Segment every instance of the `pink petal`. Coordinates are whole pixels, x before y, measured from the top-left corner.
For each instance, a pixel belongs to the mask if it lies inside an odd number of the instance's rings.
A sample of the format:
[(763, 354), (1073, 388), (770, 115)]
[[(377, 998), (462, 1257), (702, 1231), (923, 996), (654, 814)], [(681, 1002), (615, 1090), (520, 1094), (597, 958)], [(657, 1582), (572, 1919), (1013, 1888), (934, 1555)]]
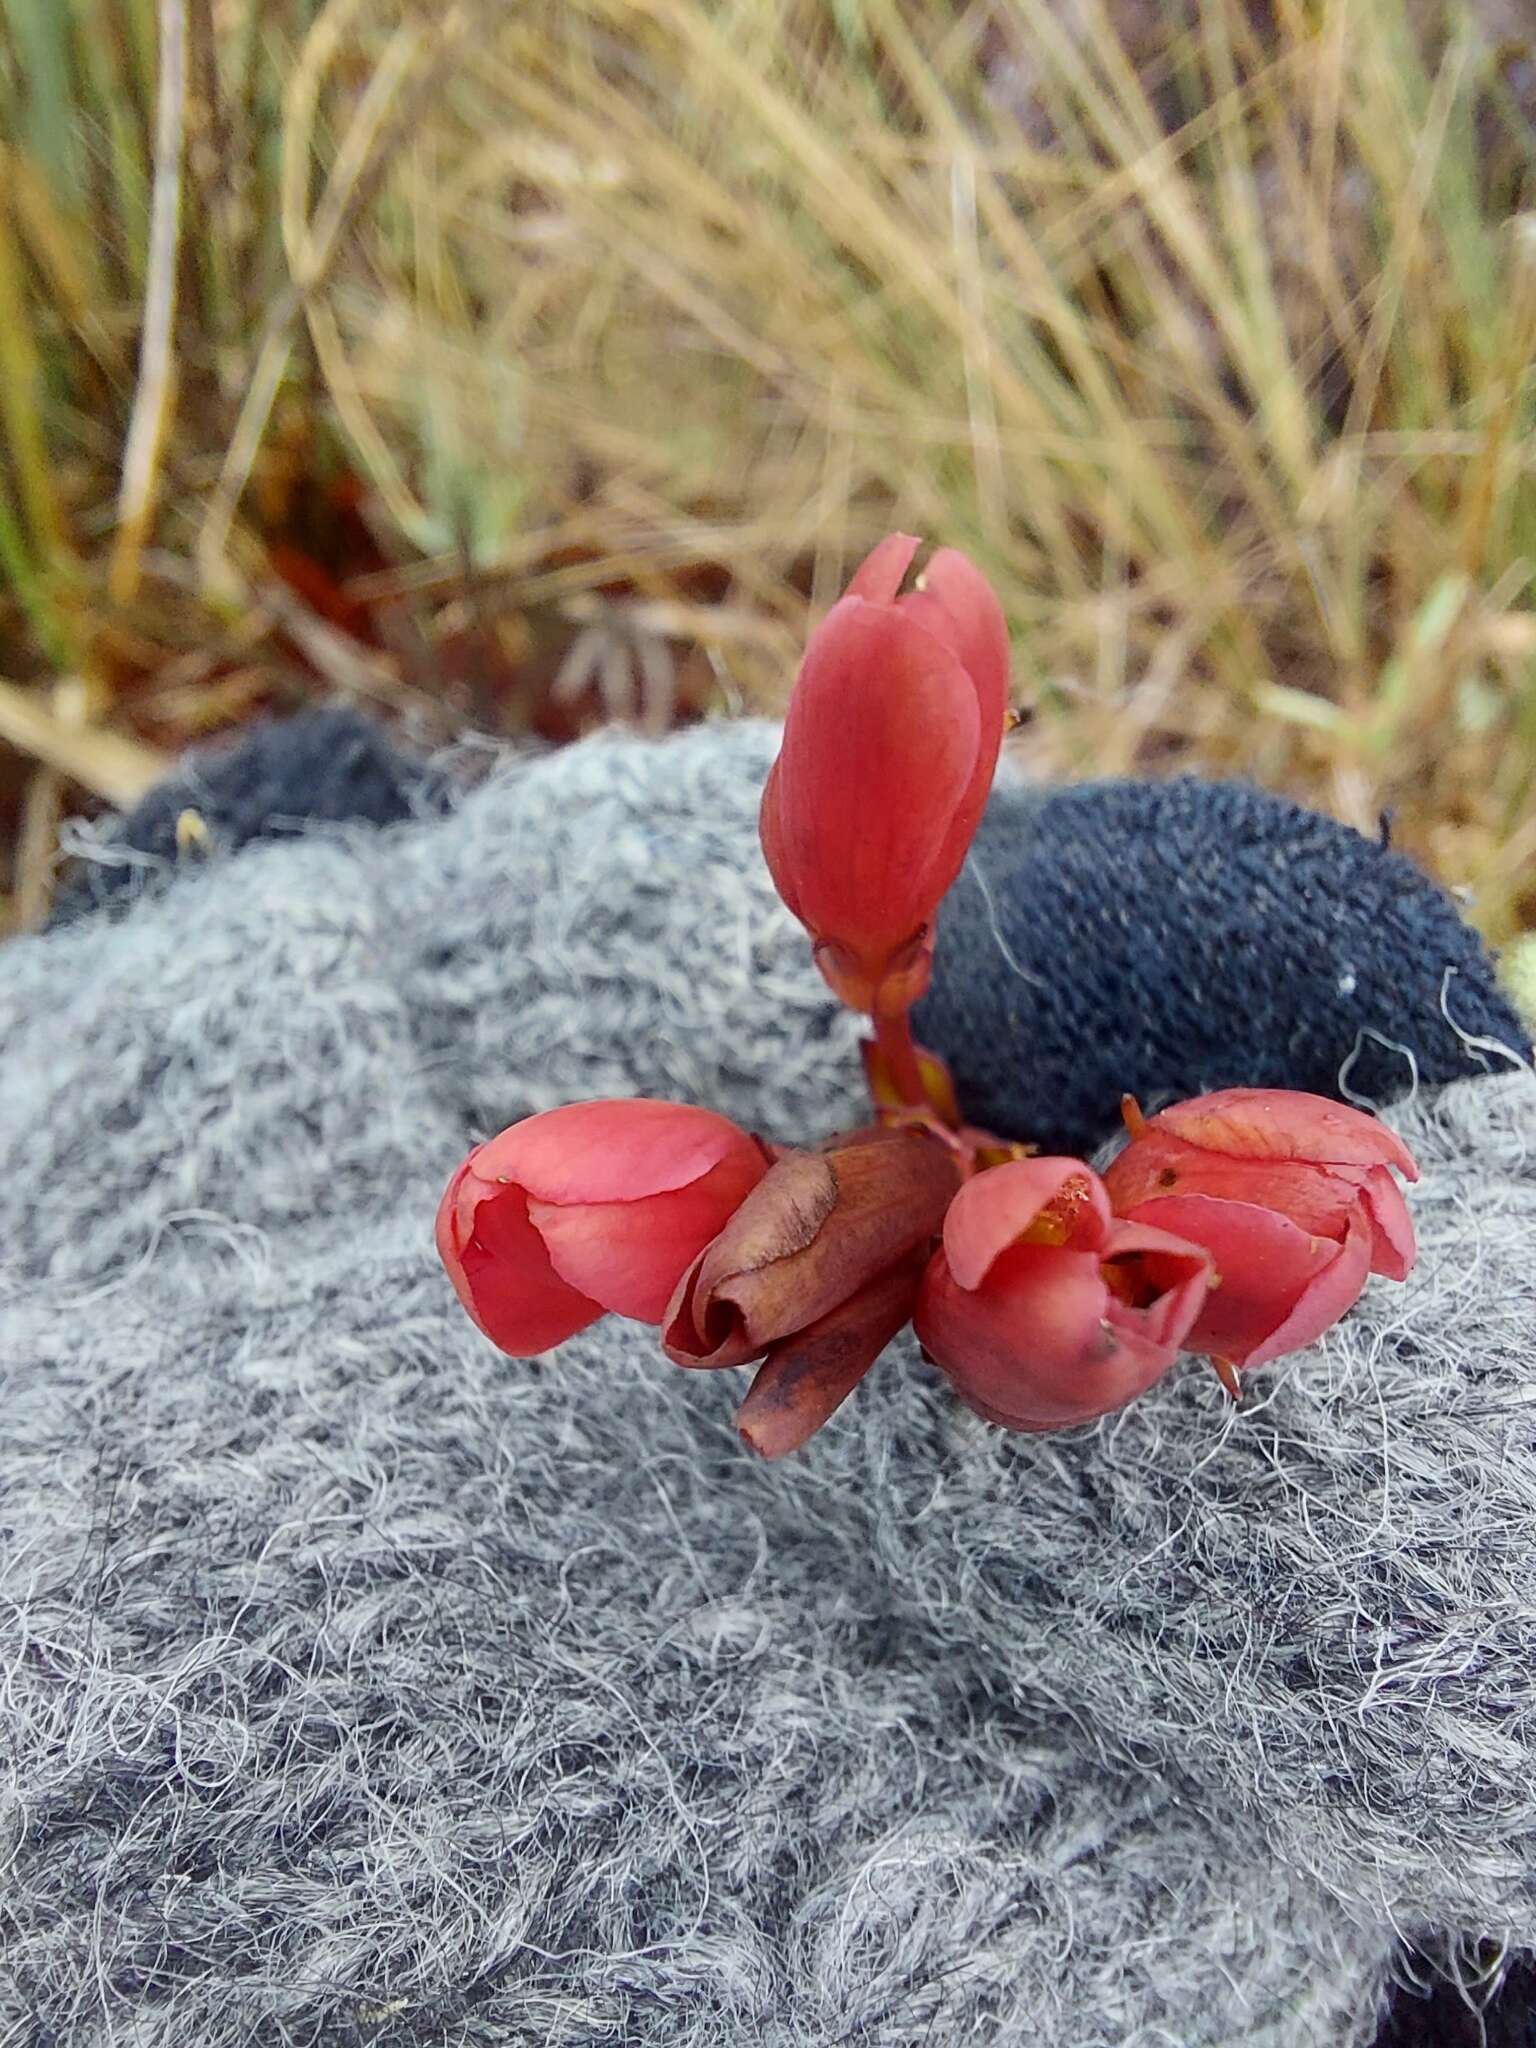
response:
[(1309, 1234), (1278, 1213), (1246, 1203), (1198, 1195), (1175, 1195), (1139, 1205), (1132, 1220), (1166, 1230), (1211, 1252), (1217, 1277), (1200, 1313), (1183, 1340), (1187, 1349), (1229, 1358), (1244, 1366), (1254, 1355), (1277, 1356), (1267, 1347), (1318, 1278), (1343, 1255), (1339, 1243)]
[(1102, 1180), (1116, 1214), (1127, 1215), (1145, 1201), (1172, 1191), (1180, 1174), (1210, 1156), (1149, 1124), (1142, 1135), (1134, 1138), (1105, 1168)]
[(1203, 1149), (1161, 1130), (1154, 1124), (1111, 1162), (1103, 1179), (1116, 1213), (1129, 1216), (1147, 1201), (1179, 1194), (1200, 1194), (1277, 1210), (1309, 1233), (1341, 1240), (1359, 1197), (1355, 1169), (1338, 1170), (1308, 1161), (1240, 1156)]
[(893, 603), (921, 542), (917, 537), (894, 532), (880, 542), (864, 560), (849, 582), (844, 595), (856, 597), (872, 603), (889, 605)]
[(778, 889), (817, 938), (841, 941), (875, 959), (920, 936), (959, 864), (946, 865), (948, 832), (976, 768), (979, 720), (975, 690), (953, 654), (899, 610), (844, 598), (812, 637), (788, 710), (765, 849)]
[(436, 1248), (443, 1263), (452, 1272), (472, 1234), (474, 1208), (490, 1191), (474, 1172), (475, 1155), (471, 1154), (457, 1169), (444, 1192), (435, 1221)]
[(1410, 1181), (1418, 1178), (1417, 1164), (1400, 1138), (1378, 1119), (1354, 1107), (1312, 1094), (1286, 1090), (1234, 1088), (1199, 1097), (1161, 1111), (1151, 1121), (1152, 1127), (1213, 1151), (1237, 1157), (1306, 1160), (1322, 1164), (1359, 1166), (1394, 1164)]
[(919, 589), (898, 601), (900, 607), (954, 651), (970, 677), (977, 694), (979, 717), (979, 744), (971, 781), (953, 818), (941, 865), (957, 874), (978, 828), (993, 779), (1009, 710), (1010, 652), (1006, 623), (994, 592), (974, 563), (954, 549), (940, 549), (922, 573)]
[(566, 1282), (608, 1310), (639, 1321), (659, 1324), (680, 1278), (699, 1253), (713, 1239), (766, 1171), (766, 1163), (754, 1146), (749, 1153), (737, 1148), (689, 1186), (636, 1200), (601, 1204), (553, 1204), (530, 1198), (527, 1212), (545, 1245), (554, 1269)]
[(597, 1319), (604, 1312), (598, 1304), (567, 1284), (554, 1270), (542, 1239), (530, 1220), (522, 1190), (510, 1186), (477, 1203), (470, 1235), (456, 1259), (444, 1259), (457, 1293), (472, 1318), (493, 1343), (512, 1356), (532, 1356), (555, 1347)]
[(1102, 1329), (1109, 1298), (1096, 1254), (1037, 1245), (1014, 1245), (994, 1262), (982, 1289), (965, 1288), (954, 1275), (946, 1246), (931, 1260), (915, 1316), (920, 1341), (950, 1370), (960, 1370), (973, 1380), (993, 1374), (1008, 1382), (1022, 1371), (1075, 1372), (1085, 1356), (1102, 1347)]
[(759, 839), (764, 858), (778, 894), (794, 916), (803, 923), (804, 919), (794, 875), (785, 851), (779, 804), (779, 759), (777, 756), (766, 779), (759, 814)]
[(1169, 1232), (1135, 1221), (1112, 1224), (1099, 1255), (1103, 1265), (1134, 1271), (1159, 1291), (1146, 1307), (1134, 1307), (1117, 1299), (1112, 1288), (1108, 1319), (1126, 1341), (1133, 1335), (1170, 1355), (1180, 1349), (1203, 1308), (1214, 1277), (1214, 1263), (1208, 1251)]
[(1045, 1157), (1009, 1162), (983, 1171), (964, 1184), (949, 1205), (943, 1224), (943, 1243), (950, 1271), (959, 1287), (980, 1288), (995, 1260), (1012, 1246), (1069, 1187), (1073, 1196), (1063, 1207), (1063, 1243), (1078, 1251), (1096, 1251), (1111, 1221), (1108, 1200), (1098, 1179), (1081, 1159)]
[(1371, 1235), (1371, 1272), (1397, 1281), (1405, 1280), (1415, 1264), (1417, 1252), (1415, 1230), (1403, 1193), (1386, 1167), (1373, 1167), (1366, 1172), (1360, 1184), (1360, 1195)]
[(633, 1200), (685, 1187), (731, 1155), (744, 1159), (758, 1150), (755, 1141), (724, 1117), (706, 1109), (641, 1098), (584, 1101), (536, 1114), (500, 1133), (474, 1155), (477, 1172), (486, 1180), (514, 1181), (540, 1200), (565, 1204)]
[(1352, 1219), (1344, 1244), (1302, 1293), (1284, 1322), (1256, 1349), (1238, 1362), (1250, 1370), (1306, 1347), (1336, 1323), (1358, 1300), (1370, 1271), (1371, 1246), (1369, 1225), (1358, 1212)]
[(1006, 624), (999, 601), (983, 574), (967, 556), (952, 548), (938, 550), (922, 572), (918, 588), (897, 603), (950, 647), (970, 675), (978, 695), (984, 739), (995, 732), (1000, 743), (1006, 721), (1010, 679), (1010, 649)]
[(1089, 1420), (1125, 1405), (1161, 1377), (1174, 1360), (1174, 1350), (1113, 1328), (1108, 1320), (1110, 1298), (1093, 1255), (1025, 1245), (1008, 1252), (995, 1265), (985, 1288), (977, 1293), (956, 1285), (943, 1252), (936, 1254), (926, 1274), (913, 1320), (919, 1339), (966, 1403), (1000, 1426), (1020, 1430), (1047, 1430)]

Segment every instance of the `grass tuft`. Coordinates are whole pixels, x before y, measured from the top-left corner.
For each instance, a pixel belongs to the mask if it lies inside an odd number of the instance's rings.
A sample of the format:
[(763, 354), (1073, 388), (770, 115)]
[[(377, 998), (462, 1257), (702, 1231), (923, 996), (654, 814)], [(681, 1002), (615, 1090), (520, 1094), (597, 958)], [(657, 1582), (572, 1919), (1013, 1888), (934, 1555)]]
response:
[[(593, 619), (619, 589), (720, 703), (779, 704), (806, 624), (866, 545), (895, 523), (970, 550), (997, 584), (1015, 632), (1023, 749), (1053, 777), (1199, 769), (1253, 775), (1375, 832), (1381, 813), (1497, 942), (1536, 928), (1536, 398), (1536, 43), (1512, 0), (876, 0), (825, 9), (803, 0), (547, 0), (523, 7), (343, 0), (0, 0), (0, 561), (14, 593), (2, 666), (26, 683), (78, 671), (97, 719), (165, 745), (165, 694), (185, 712), (207, 646), (205, 723), (265, 700), (294, 643), (261, 550), (299, 475), (358, 477), (379, 556), (346, 589), (393, 624), (356, 658), (309, 634), (304, 660), (325, 682), (517, 724), (524, 697), (453, 691), (466, 620), (535, 665), (547, 617), (608, 667), (624, 664), (617, 628)], [(156, 53), (173, 20), (186, 36), (177, 164)]]

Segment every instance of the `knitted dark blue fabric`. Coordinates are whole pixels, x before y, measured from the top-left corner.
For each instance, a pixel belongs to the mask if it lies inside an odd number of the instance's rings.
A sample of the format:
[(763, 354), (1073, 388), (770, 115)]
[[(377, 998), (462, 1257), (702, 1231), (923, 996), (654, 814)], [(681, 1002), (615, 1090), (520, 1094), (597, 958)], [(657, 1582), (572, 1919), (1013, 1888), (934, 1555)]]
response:
[(1406, 858), (1336, 822), (1248, 785), (1184, 778), (1161, 783), (1108, 782), (1051, 793), (1004, 787), (995, 793), (969, 863), (941, 910), (933, 989), (914, 1015), (918, 1036), (949, 1059), (969, 1119), (1052, 1152), (1089, 1153), (1117, 1128), (1121, 1093), (1134, 1092), (1147, 1108), (1228, 1085), (1276, 1086), (1387, 1103), (1419, 1081), (1437, 1084), (1508, 1064), (1478, 1038), (1527, 1056), (1530, 1037), (1497, 987), (1490, 958), (1449, 897)]
[(1442, 1976), (1427, 1970), (1424, 1991), (1398, 1990), (1373, 2048), (1536, 2048), (1536, 1961), (1517, 1957), (1502, 1980), (1497, 1996), (1481, 2004), (1470, 2003)]
[(201, 748), (125, 815), (88, 858), (74, 863), (56, 900), (51, 922), (58, 924), (140, 893), (177, 862), (177, 819), (190, 808), (201, 816), (214, 849), (230, 852), (253, 840), (286, 836), (316, 824), (389, 824), (401, 821), (431, 801), (434, 786), (427, 770), (395, 748), (379, 725), (357, 711), (340, 709), (317, 711), (257, 727), (227, 749)]

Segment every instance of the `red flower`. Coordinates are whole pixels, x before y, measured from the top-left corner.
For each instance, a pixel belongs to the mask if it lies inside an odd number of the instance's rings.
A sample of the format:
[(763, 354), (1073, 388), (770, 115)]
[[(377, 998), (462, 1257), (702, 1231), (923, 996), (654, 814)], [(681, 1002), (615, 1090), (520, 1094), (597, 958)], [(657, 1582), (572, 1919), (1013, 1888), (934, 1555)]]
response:
[(924, 1263), (962, 1172), (953, 1150), (920, 1132), (877, 1129), (857, 1131), (814, 1152), (794, 1150), (781, 1157), (683, 1277), (666, 1312), (661, 1336), (668, 1357), (679, 1366), (715, 1368), (764, 1359), (736, 1422), (749, 1442), (766, 1456), (778, 1456), (802, 1443), (842, 1402), (911, 1315)]
[(1115, 1211), (1127, 1219), (1173, 1232), (1211, 1251), (1219, 1277), (1187, 1339), (1187, 1347), (1250, 1369), (1308, 1345), (1354, 1305), (1370, 1272), (1400, 1280), (1412, 1269), (1416, 1250), (1411, 1219), (1389, 1166), (1416, 1180), (1418, 1167), (1402, 1141), (1380, 1121), (1362, 1111), (1308, 1093), (1232, 1088), (1176, 1105), (1145, 1122), (1132, 1113), (1133, 1140), (1104, 1177)]
[(782, 747), (765, 789), (761, 814), (762, 848), (780, 896), (811, 933), (820, 969), (843, 1003), (868, 1013), (905, 1010), (924, 992), (930, 973), (933, 913), (961, 867), (985, 806), (1006, 721), (1009, 659), (1006, 629), (996, 598), (974, 564), (953, 549), (936, 552), (914, 592), (897, 596), (919, 541), (896, 533), (877, 546), (810, 640), (786, 716)]
[(599, 1100), (551, 1110), (517, 1123), (480, 1147), (461, 1165), (444, 1194), (435, 1226), (440, 1256), (469, 1315), (495, 1344), (513, 1356), (531, 1356), (559, 1344), (609, 1310), (644, 1322), (658, 1323), (679, 1278), (767, 1171), (767, 1157), (757, 1141), (712, 1111), (649, 1100)]
[(1208, 1255), (1166, 1231), (1114, 1220), (1102, 1182), (1080, 1159), (1038, 1158), (996, 1166), (974, 1177), (959, 1191), (945, 1218), (942, 1246), (925, 1273), (913, 1321), (924, 1350), (948, 1376), (960, 1398), (990, 1421), (1014, 1430), (1043, 1431), (1082, 1422), (1120, 1408), (1156, 1382), (1171, 1365), (1204, 1301), (1211, 1270)]

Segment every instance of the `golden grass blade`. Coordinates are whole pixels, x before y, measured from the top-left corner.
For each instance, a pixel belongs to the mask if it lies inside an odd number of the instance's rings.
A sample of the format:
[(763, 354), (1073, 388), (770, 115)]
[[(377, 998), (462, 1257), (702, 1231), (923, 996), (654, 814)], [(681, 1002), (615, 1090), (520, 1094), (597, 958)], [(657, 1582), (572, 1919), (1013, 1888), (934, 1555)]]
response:
[(141, 557), (153, 514), (161, 451), (169, 428), (174, 404), (173, 344), (181, 216), (187, 65), (187, 28), (185, 0), (159, 0), (159, 71), (150, 244), (138, 381), (125, 447), (118, 505), (118, 531), (109, 573), (109, 591), (117, 604), (130, 603), (138, 587)]
[(168, 772), (170, 758), (138, 741), (106, 729), (65, 719), (43, 701), (41, 694), (0, 678), (0, 741), (117, 806), (130, 806)]
[(28, 779), (17, 842), (11, 918), (15, 929), (24, 931), (41, 927), (53, 899), (59, 830), (62, 814), (64, 781), (56, 769), (39, 765)]

